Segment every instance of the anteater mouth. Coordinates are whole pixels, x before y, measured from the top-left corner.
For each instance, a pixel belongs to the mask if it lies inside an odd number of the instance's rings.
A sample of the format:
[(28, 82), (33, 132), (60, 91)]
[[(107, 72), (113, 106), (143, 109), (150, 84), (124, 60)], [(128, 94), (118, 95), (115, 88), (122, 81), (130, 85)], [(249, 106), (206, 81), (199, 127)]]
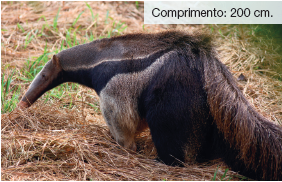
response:
[(31, 105), (29, 103), (24, 101), (20, 101), (18, 105), (18, 107), (23, 108), (27, 108)]

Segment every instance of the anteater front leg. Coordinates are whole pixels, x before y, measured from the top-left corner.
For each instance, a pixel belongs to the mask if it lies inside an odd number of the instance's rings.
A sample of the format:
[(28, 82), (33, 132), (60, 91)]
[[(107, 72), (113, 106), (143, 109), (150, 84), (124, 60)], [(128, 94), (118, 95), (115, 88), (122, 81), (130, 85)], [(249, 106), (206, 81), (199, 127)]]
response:
[(100, 96), (100, 100), (101, 110), (107, 124), (109, 128), (111, 133), (117, 142), (122, 146), (131, 150), (136, 151), (135, 136), (138, 130), (138, 127), (142, 121), (139, 116), (136, 107), (137, 107), (132, 99), (125, 97), (121, 95), (112, 94), (112, 90), (103, 90)]

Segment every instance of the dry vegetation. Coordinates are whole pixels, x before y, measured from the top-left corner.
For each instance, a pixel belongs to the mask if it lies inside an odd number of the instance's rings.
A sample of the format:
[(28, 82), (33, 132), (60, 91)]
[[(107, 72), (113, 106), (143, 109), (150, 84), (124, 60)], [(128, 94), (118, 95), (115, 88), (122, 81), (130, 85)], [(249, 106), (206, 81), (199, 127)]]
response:
[[(93, 39), (140, 31), (153, 32), (169, 29), (180, 29), (188, 31), (206, 30), (213, 31), (221, 60), (228, 65), (235, 78), (243, 73), (247, 81), (239, 81), (239, 85), (250, 102), (265, 116), (273, 121), (281, 124), (282, 118), (282, 82), (275, 78), (278, 73), (266, 67), (256, 68), (263, 61), (271, 65), (275, 64), (275, 60), (281, 59), (281, 55), (277, 54), (270, 42), (262, 42), (263, 46), (253, 44), (251, 30), (236, 26), (219, 26), (143, 25), (143, 4), (132, 2), (75, 2), (1, 2), (1, 89), (1, 179), (6, 180), (211, 180), (216, 175), (215, 180), (228, 179), (237, 180), (243, 178), (236, 173), (229, 170), (225, 176), (226, 165), (220, 161), (213, 161), (202, 164), (187, 164), (185, 168), (167, 166), (155, 161), (156, 151), (150, 137), (149, 130), (137, 136), (138, 152), (134, 153), (121, 147), (110, 137), (99, 108), (99, 98), (91, 89), (72, 84), (66, 84), (55, 91), (45, 95), (30, 108), (24, 111), (18, 110), (11, 111), (26, 89), (34, 75), (28, 75), (25, 70), (39, 72), (34, 68), (40, 68), (43, 63), (37, 63), (39, 56), (44, 55), (50, 58), (52, 54), (79, 43), (87, 42)], [(14, 106), (10, 109), (8, 105)]]

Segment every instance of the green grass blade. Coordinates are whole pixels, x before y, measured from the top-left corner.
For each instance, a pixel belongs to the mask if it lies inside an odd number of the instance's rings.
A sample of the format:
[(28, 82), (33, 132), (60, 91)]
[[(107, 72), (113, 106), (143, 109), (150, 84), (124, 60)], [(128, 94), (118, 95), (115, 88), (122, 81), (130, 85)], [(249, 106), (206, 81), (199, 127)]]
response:
[(127, 26), (123, 27), (123, 28), (119, 30), (119, 33), (123, 32), (128, 26)]
[(4, 99), (6, 94), (5, 95), (4, 89), (5, 85), (4, 78), (5, 80), (5, 76), (6, 75), (2, 74), (1, 87), (1, 102), (4, 103)]
[[(2, 74), (1, 85), (1, 113), (4, 113), (12, 111), (16, 106), (18, 102), (19, 94), (20, 96), (20, 91), (19, 86), (17, 90), (13, 89), (16, 87), (11, 88), (11, 84), (13, 81), (12, 77), (13, 79), (14, 71), (16, 70), (13, 70), (12, 74), (9, 75), (7, 81), (3, 81), (5, 80), (5, 76), (6, 75)], [(10, 95), (12, 96), (9, 96)]]
[(82, 14), (82, 12), (83, 14), (85, 10), (81, 12), (73, 23), (72, 26), (74, 27), (78, 20)]
[(32, 63), (32, 64), (30, 68), (32, 68), (38, 65), (39, 63), (45, 55), (45, 54), (41, 55)]
[(43, 14), (42, 16), (41, 15), (37, 21), (38, 23), (41, 19), (42, 18), (46, 21), (44, 22), (47, 22), (46, 18)]
[[(34, 36), (33, 34), (30, 38), (25, 41), (25, 49), (29, 43), (33, 40)], [(38, 30), (36, 30), (35, 32), (35, 36), (37, 34)], [(29, 33), (31, 33), (30, 31)]]
[(31, 32), (28, 32), (25, 39), (24, 48), (28, 47), (27, 46), (27, 43), (29, 39), (29, 36)]
[(136, 9), (140, 8), (139, 7), (139, 3), (140, 2), (136, 1), (135, 2)]
[(112, 31), (108, 31), (107, 39), (108, 38), (112, 37), (111, 36)]
[(105, 24), (108, 24), (109, 12), (109, 10), (107, 10), (105, 21)]
[(59, 7), (57, 14), (54, 19), (53, 23), (53, 27), (56, 31), (57, 30), (57, 26), (59, 14), (61, 7)]
[(25, 31), (22, 26), (18, 23), (17, 22), (17, 27), (22, 30), (23, 34)]
[(62, 40), (60, 50), (61, 52), (64, 48), (64, 40)]
[(34, 79), (30, 79), (23, 77), (16, 77), (20, 80), (27, 81), (32, 81)]
[(89, 40), (92, 41), (94, 40), (94, 37), (92, 32), (90, 32), (90, 35)]
[(91, 13), (92, 20), (93, 22), (95, 18), (93, 12), (93, 11), (90, 5), (86, 2), (85, 1), (86, 5), (90, 11)]
[(216, 177), (218, 170), (218, 166), (216, 170), (215, 169), (214, 177), (210, 180), (215, 181), (216, 181)]
[(5, 91), (7, 95), (9, 92), (9, 88), (12, 81), (12, 76), (14, 75), (14, 71), (13, 69), (12, 75), (9, 76), (7, 81), (6, 84), (6, 91)]
[(94, 26), (95, 26), (96, 29), (97, 25), (97, 24), (99, 20), (99, 14), (97, 13), (94, 17), (95, 20), (96, 18), (96, 22)]
[(45, 42), (44, 53), (42, 54), (46, 54), (47, 52), (47, 41)]
[(225, 171), (222, 177), (221, 176), (221, 181), (225, 179), (223, 178), (225, 178), (227, 173), (229, 169), (227, 169), (229, 168), (225, 169)]
[(218, 31), (221, 36), (224, 37), (224, 36), (221, 30), (219, 29)]
[(71, 43), (71, 39), (70, 35), (71, 29), (70, 27), (67, 31), (66, 29), (66, 42), (70, 49), (71, 46), (72, 48)]
[(76, 31), (74, 31), (73, 36), (73, 46), (77, 45), (76, 44), (76, 40), (77, 42), (76, 37)]

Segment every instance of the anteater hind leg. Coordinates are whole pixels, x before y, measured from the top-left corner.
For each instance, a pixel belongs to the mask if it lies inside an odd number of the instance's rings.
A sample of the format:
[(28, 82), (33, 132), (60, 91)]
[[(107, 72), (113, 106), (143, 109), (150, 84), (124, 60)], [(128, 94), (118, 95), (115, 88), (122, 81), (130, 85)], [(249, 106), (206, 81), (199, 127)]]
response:
[(164, 98), (167, 99), (154, 98), (151, 103), (152, 105), (148, 107), (146, 118), (150, 129), (153, 141), (157, 150), (159, 159), (169, 165), (177, 165), (182, 166), (182, 162), (195, 162), (202, 158), (206, 158), (205, 151), (207, 144), (207, 138), (210, 129), (208, 128), (209, 124), (208, 115), (204, 106), (204, 102), (201, 102), (200, 99), (193, 100), (192, 98), (188, 99), (178, 94), (175, 94)]
[[(196, 162), (202, 153), (205, 146), (208, 132), (206, 120), (207, 116), (205, 112), (199, 113), (192, 107), (198, 107), (197, 103), (192, 104), (186, 101), (188, 100), (181, 98), (185, 101), (181, 101), (180, 96), (171, 96), (152, 107), (150, 107), (146, 117), (151, 133), (153, 141), (157, 150), (159, 159), (166, 164), (171, 165), (177, 165), (182, 166), (182, 162)], [(190, 105), (190, 108), (186, 107)]]
[(181, 162), (184, 162), (184, 148), (186, 139), (183, 135), (183, 128), (184, 126), (175, 124), (179, 121), (176, 121), (173, 117), (173, 115), (170, 115), (166, 112), (157, 111), (153, 109), (152, 109), (150, 114), (147, 115), (148, 124), (151, 132), (152, 138), (158, 153), (158, 159), (168, 165), (177, 165), (182, 166)]
[[(198, 79), (196, 74), (188, 78), (193, 78), (192, 82), (182, 79), (174, 79), (173, 77), (169, 77), (161, 82), (156, 79), (147, 90), (144, 97), (145, 98), (144, 107), (146, 110), (146, 117), (151, 133), (153, 141), (157, 149), (159, 159), (169, 165), (180, 165), (182, 163), (178, 161), (187, 162), (197, 161), (198, 154), (201, 154), (206, 145), (207, 135), (209, 132), (209, 115), (205, 93), (199, 78)], [(158, 78), (162, 78), (161, 74)], [(187, 73), (190, 70), (186, 70)]]

